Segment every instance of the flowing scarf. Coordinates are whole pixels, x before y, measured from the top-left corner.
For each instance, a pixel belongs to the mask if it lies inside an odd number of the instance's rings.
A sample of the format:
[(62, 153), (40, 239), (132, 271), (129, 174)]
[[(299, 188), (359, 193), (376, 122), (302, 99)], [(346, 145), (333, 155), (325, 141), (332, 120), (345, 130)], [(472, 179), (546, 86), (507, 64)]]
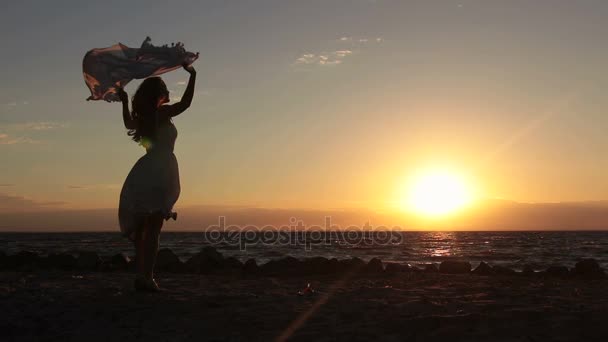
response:
[(120, 43), (104, 48), (98, 48), (87, 51), (83, 61), (83, 73), (85, 81), (92, 95), (86, 100), (104, 100), (108, 102), (119, 102), (116, 87), (123, 87), (133, 79), (140, 79), (159, 75), (180, 68), (184, 64), (190, 65), (199, 57), (199, 53), (194, 53), (186, 51), (182, 43), (159, 46), (152, 45), (150, 37), (146, 37), (140, 48), (131, 48)]

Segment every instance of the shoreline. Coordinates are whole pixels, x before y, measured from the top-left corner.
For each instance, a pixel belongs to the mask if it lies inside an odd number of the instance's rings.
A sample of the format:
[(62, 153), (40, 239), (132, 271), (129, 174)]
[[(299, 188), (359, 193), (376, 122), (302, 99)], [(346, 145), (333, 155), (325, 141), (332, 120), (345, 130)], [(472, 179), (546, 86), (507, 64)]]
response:
[[(155, 271), (182, 274), (240, 274), (276, 276), (285, 275), (309, 274), (311, 275), (356, 272), (378, 275), (388, 275), (406, 273), (426, 273), (465, 274), (491, 276), (497, 275), (506, 276), (574, 278), (587, 279), (607, 279), (606, 273), (595, 259), (579, 259), (571, 268), (561, 265), (546, 265), (540, 269), (524, 264), (521, 271), (498, 265), (492, 265), (482, 261), (476, 266), (467, 261), (453, 260), (443, 261), (439, 264), (431, 263), (420, 267), (402, 263), (386, 263), (376, 257), (366, 262), (359, 258), (342, 259), (319, 257), (312, 257), (300, 259), (289, 256), (273, 259), (260, 265), (255, 259), (249, 259), (243, 262), (233, 257), (225, 257), (213, 247), (207, 246), (183, 262), (170, 248), (159, 249)], [(0, 252), (0, 271), (14, 271), (61, 270), (113, 272), (118, 271), (134, 271), (135, 259), (121, 252), (110, 257), (100, 257), (96, 252), (86, 251), (74, 254), (68, 253), (52, 253), (45, 256), (26, 250), (10, 255)]]

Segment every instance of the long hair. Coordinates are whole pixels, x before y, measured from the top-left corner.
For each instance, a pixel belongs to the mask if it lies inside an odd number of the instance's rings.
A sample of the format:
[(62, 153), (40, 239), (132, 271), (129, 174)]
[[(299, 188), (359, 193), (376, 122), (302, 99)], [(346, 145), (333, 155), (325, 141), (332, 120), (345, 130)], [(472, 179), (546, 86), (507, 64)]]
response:
[(153, 143), (156, 138), (157, 118), (156, 112), (159, 106), (168, 100), (168, 91), (166, 85), (160, 77), (151, 77), (144, 80), (140, 85), (132, 98), (132, 110), (131, 114), (132, 118), (135, 123), (135, 128), (128, 131), (128, 135), (131, 136), (134, 141), (144, 145), (149, 143)]

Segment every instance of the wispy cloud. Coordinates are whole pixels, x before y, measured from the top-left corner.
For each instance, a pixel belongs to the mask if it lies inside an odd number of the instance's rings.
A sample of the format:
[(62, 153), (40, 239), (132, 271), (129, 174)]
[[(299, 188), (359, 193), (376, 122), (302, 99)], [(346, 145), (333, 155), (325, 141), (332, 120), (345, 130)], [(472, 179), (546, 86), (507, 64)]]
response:
[(69, 123), (63, 123), (43, 121), (38, 121), (36, 122), (4, 123), (0, 123), (0, 131), (4, 131), (0, 135), (0, 145), (34, 144), (39, 144), (43, 141), (29, 137), (27, 132), (31, 132), (48, 131), (68, 127)]
[(11, 101), (9, 102), (0, 104), (0, 109), (4, 110), (8, 112), (15, 110), (19, 107), (21, 106), (28, 105), (29, 103), (29, 101)]
[[(180, 90), (170, 89), (170, 93), (171, 93), (169, 100), (173, 103), (181, 101), (182, 95), (183, 97), (183, 92)], [(194, 94), (194, 98), (198, 97), (199, 96), (210, 96), (212, 93), (212, 91), (207, 89), (202, 89), (204, 90), (195, 90)]]
[(203, 89), (204, 90), (196, 90), (194, 94), (195, 94), (195, 98), (197, 96), (209, 96), (213, 93), (212, 92), (211, 90), (207, 90)]
[(32, 122), (12, 123), (0, 124), (0, 128), (5, 130), (26, 131), (40, 131), (57, 129), (69, 127), (69, 123), (64, 123), (44, 121), (39, 121), (37, 122)]
[(345, 58), (353, 53), (351, 50), (337, 50), (329, 53), (315, 54), (304, 54), (297, 58), (294, 64), (297, 65), (311, 65), (332, 66), (337, 65), (342, 63)]
[[(327, 51), (316, 53), (309, 52), (301, 55), (291, 64), (295, 66), (309, 65), (330, 66), (335, 66), (343, 63), (346, 58), (362, 50), (363, 47), (367, 45), (380, 43), (384, 40), (380, 37), (375, 38), (359, 37), (354, 37), (344, 36), (337, 39), (337, 43), (336, 49), (327, 52)], [(348, 48), (344, 48), (344, 45), (349, 45)]]
[(69, 189), (78, 190), (115, 190), (120, 189), (120, 185), (118, 184), (91, 184), (79, 185), (73, 184), (71, 185), (67, 185), (68, 190)]
[(11, 187), (16, 185), (12, 183), (0, 183), (0, 187)]
[(381, 43), (385, 40), (381, 37), (377, 37), (373, 38), (367, 37), (357, 37), (343, 36), (338, 39), (339, 42), (344, 43), (348, 43), (354, 46), (359, 46), (369, 44), (377, 43)]
[(11, 102), (4, 103), (3, 106), (8, 107), (16, 107), (22, 105), (28, 105), (29, 103), (29, 101), (9, 101)]
[(67, 188), (72, 189), (86, 189), (86, 187), (77, 185), (68, 185)]
[(17, 195), (11, 195), (3, 193), (0, 193), (0, 211), (25, 211), (43, 209), (54, 208), (66, 204), (66, 202), (58, 201), (40, 201)]
[(17, 137), (9, 136), (8, 134), (0, 133), (0, 145), (6, 145), (27, 144), (37, 144), (41, 143), (41, 141), (32, 139), (28, 137)]

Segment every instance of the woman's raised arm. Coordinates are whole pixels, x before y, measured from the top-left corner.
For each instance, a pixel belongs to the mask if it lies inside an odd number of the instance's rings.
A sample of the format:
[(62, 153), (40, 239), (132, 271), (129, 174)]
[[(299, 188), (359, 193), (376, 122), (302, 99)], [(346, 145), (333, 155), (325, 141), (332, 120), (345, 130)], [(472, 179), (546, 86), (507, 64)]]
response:
[(134, 120), (133, 120), (129, 109), (128, 96), (126, 92), (125, 92), (123, 88), (117, 88), (118, 95), (122, 103), (123, 119), (124, 124), (126, 129), (136, 129), (135, 124)]
[(185, 111), (191, 105), (193, 98), (196, 79), (196, 71), (192, 65), (188, 65), (184, 64), (183, 67), (190, 75), (188, 83), (184, 93), (180, 101), (174, 104), (170, 105), (164, 105), (160, 107), (161, 111), (169, 117), (173, 117), (178, 115)]

